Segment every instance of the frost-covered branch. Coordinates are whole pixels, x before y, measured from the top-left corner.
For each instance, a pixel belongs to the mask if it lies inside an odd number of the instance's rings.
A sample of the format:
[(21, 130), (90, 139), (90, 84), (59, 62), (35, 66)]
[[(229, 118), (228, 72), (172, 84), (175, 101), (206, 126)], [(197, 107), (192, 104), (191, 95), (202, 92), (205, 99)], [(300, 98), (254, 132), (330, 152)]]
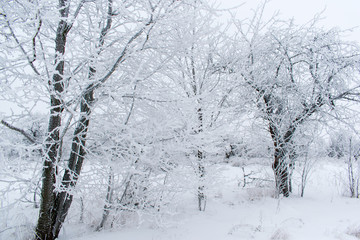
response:
[(27, 133), (22, 129), (16, 127), (8, 123), (4, 120), (1, 120), (1, 124), (2, 124), (10, 129), (15, 131), (21, 134), (22, 135), (28, 140), (32, 143), (35, 144), (36, 142), (37, 144), (36, 139), (35, 139), (30, 135)]

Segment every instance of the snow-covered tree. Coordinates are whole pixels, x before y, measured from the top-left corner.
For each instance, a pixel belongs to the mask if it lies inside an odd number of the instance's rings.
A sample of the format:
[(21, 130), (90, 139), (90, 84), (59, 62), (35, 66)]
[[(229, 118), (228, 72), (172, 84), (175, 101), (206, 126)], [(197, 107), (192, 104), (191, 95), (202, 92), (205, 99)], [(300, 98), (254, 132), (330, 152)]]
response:
[[(5, 81), (10, 83), (8, 87), (13, 88), (20, 86), (35, 86), (34, 90), (25, 88), (18, 93), (11, 93), (11, 98), (4, 99), (9, 102), (13, 101), (22, 107), (28, 108), (27, 101), (37, 106), (38, 100), (50, 99), (50, 111), (47, 134), (44, 138), (42, 153), (43, 159), (41, 202), (38, 222), (35, 235), (35, 239), (53, 239), (57, 238), (72, 202), (73, 197), (71, 190), (75, 187), (80, 175), (86, 152), (86, 145), (91, 113), (95, 102), (95, 90), (104, 87), (107, 81), (115, 76), (121, 65), (133, 55), (145, 50), (147, 42), (151, 36), (151, 32), (157, 24), (171, 14), (172, 10), (183, 3), (176, 1), (128, 1), (115, 2), (111, 0), (101, 1), (81, 1), (62, 0), (52, 2), (40, 1), (13, 1), (1, 3), (1, 20), (3, 48), (2, 58), (8, 61), (2, 61), (2, 75)], [(66, 143), (70, 143), (69, 156), (66, 167), (63, 163), (63, 147)], [(69, 130), (73, 131), (70, 142), (63, 141), (66, 134), (71, 134)], [(18, 100), (21, 94), (31, 98)], [(59, 167), (64, 167), (64, 171), (60, 171)], [(63, 173), (62, 178), (58, 173)]]
[(168, 49), (164, 50), (164, 54), (168, 56), (169, 60), (165, 66), (166, 68), (160, 81), (162, 86), (167, 90), (167, 94), (162, 96), (170, 100), (170, 108), (174, 109), (178, 119), (176, 121), (181, 129), (181, 135), (187, 140), (182, 143), (186, 145), (186, 149), (185, 153), (188, 157), (193, 167), (198, 179), (197, 193), (198, 203), (198, 209), (204, 212), (206, 204), (206, 165), (211, 153), (211, 145), (214, 146), (214, 141), (219, 141), (219, 137), (214, 130), (219, 126), (218, 121), (227, 98), (233, 88), (232, 86), (227, 86), (225, 81), (227, 77), (219, 67), (221, 59), (219, 53), (227, 48), (225, 40), (224, 28), (217, 24), (213, 9), (208, 5), (200, 1), (195, 1), (191, 5), (185, 8), (180, 20), (170, 25), (166, 40)]
[(269, 132), (274, 146), (274, 158), (273, 167), (278, 193), (288, 197), (290, 188), (289, 182), (290, 178), (289, 172), (292, 162), (294, 150), (294, 137), (298, 128), (321, 111), (329, 111), (336, 108), (336, 100), (357, 98), (360, 84), (358, 80), (358, 71), (360, 51), (357, 45), (342, 40), (340, 31), (336, 29), (326, 30), (316, 27), (316, 21), (304, 26), (297, 26), (291, 21), (287, 23), (273, 19), (265, 23), (261, 19), (263, 8), (259, 8), (253, 19), (244, 22), (240, 21), (236, 23), (239, 36), (236, 40), (238, 58), (235, 55), (231, 69), (256, 93), (257, 105), (267, 123)]

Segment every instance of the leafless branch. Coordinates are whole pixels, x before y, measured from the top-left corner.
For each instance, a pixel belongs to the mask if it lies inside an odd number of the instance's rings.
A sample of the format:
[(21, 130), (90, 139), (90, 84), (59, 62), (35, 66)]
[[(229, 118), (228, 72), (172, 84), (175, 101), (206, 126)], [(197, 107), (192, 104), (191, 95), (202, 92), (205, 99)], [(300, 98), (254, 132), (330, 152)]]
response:
[(20, 133), (21, 134), (32, 143), (35, 144), (36, 142), (36, 141), (32, 136), (27, 133), (22, 129), (16, 127), (10, 124), (3, 120), (1, 120), (1, 122), (2, 124), (10, 129)]
[(9, 21), (6, 19), (6, 15), (5, 14), (1, 14), (5, 19), (8, 28), (9, 28), (11, 35), (14, 39), (25, 56), (29, 64), (33, 70), (37, 75), (40, 75), (39, 71), (37, 69), (33, 63), (33, 62), (28, 55), (20, 42), (17, 37), (11, 26)]
[(126, 60), (126, 56), (128, 52), (132, 42), (133, 42), (145, 31), (147, 27), (153, 23), (154, 23), (152, 16), (149, 21), (137, 32), (131, 37), (125, 46), (119, 57), (117, 59), (111, 68), (105, 76), (101, 78), (97, 81), (89, 85), (85, 90), (82, 95), (84, 95), (88, 92), (92, 91), (98, 88), (107, 81), (110, 77), (116, 70), (120, 64)]
[[(38, 25), (37, 30), (32, 40), (33, 54), (33, 60), (32, 58), (31, 63), (33, 63), (36, 59), (36, 38), (38, 35), (40, 31), (42, 25), (42, 21), (40, 17), (39, 17), (39, 21)], [(39, 13), (37, 14), (39, 15)]]
[(72, 27), (74, 23), (74, 22), (78, 15), (82, 7), (86, 1), (87, 0), (82, 0), (77, 7), (77, 9), (76, 9), (72, 19), (71, 20), (70, 24), (68, 24), (67, 28), (67, 32), (68, 30), (69, 32)]

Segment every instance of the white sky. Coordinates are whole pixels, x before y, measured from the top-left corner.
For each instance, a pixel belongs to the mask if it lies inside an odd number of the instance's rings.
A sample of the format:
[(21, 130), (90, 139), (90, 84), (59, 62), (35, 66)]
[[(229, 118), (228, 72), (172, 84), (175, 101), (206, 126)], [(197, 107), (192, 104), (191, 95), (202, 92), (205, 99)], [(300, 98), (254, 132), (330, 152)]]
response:
[[(327, 28), (340, 27), (342, 30), (356, 28), (345, 35), (351, 40), (354, 40), (360, 43), (360, 0), (271, 0), (268, 4), (264, 15), (269, 17), (276, 11), (280, 11), (280, 18), (284, 20), (294, 18), (296, 24), (304, 24), (310, 20), (318, 13), (324, 11), (322, 15), (323, 19), (319, 24)], [(222, 8), (232, 7), (244, 3), (238, 10), (237, 16), (241, 18), (245, 18), (252, 15), (250, 9), (254, 8), (259, 4), (263, 2), (263, 0), (216, 0)]]

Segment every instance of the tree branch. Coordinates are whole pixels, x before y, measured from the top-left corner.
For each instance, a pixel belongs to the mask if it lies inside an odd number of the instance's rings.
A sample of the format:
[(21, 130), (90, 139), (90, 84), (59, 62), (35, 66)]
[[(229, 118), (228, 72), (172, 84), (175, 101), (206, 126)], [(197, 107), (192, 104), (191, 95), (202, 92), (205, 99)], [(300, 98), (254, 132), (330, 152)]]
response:
[[(33, 70), (37, 75), (40, 75), (39, 71), (37, 69), (23, 47), (15, 34), (15, 33), (12, 28), (9, 21), (6, 19), (6, 15), (5, 14), (1, 14), (5, 19), (8, 28), (9, 28), (11, 35), (14, 39), (18, 45), (25, 56), (29, 64)], [(36, 36), (38, 34), (37, 32)]]
[(153, 23), (154, 23), (152, 15), (150, 19), (150, 20), (137, 32), (132, 36), (126, 44), (122, 52), (106, 75), (98, 80), (98, 81), (93, 83), (88, 86), (82, 94), (82, 96), (89, 92), (94, 90), (98, 88), (107, 81), (110, 77), (116, 70), (120, 64), (126, 60), (126, 56), (132, 42), (136, 40), (138, 37), (142, 35), (146, 28), (147, 27)]
[(27, 133), (22, 129), (16, 127), (10, 124), (3, 120), (1, 120), (1, 124), (2, 124), (10, 129), (20, 133), (21, 134), (33, 144), (37, 143), (36, 142), (36, 141), (32, 136)]
[[(33, 54), (33, 59), (31, 61), (32, 64), (36, 59), (37, 56), (36, 51), (36, 38), (38, 35), (40, 31), (42, 25), (42, 21), (40, 17), (39, 15), (39, 17), (39, 21), (38, 25), (37, 30), (32, 40)], [(38, 12), (38, 16), (39, 14)]]
[(74, 22), (78, 15), (82, 7), (86, 1), (87, 0), (82, 0), (77, 7), (77, 8), (70, 23), (67, 27), (68, 31), (67, 29), (68, 32), (72, 27), (74, 23)]

